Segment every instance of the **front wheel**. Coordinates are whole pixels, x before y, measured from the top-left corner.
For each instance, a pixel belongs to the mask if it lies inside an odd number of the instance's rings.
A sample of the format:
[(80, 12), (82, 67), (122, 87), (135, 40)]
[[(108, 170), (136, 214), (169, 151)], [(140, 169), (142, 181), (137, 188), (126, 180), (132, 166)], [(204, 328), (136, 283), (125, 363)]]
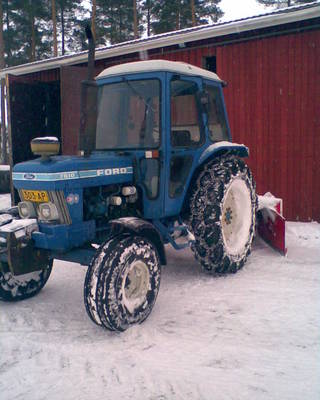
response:
[(251, 172), (243, 160), (233, 156), (225, 156), (211, 161), (199, 175), (191, 200), (191, 208), (190, 227), (194, 234), (196, 239), (192, 247), (196, 257), (200, 262), (205, 270), (218, 274), (235, 272), (241, 268), (249, 255), (254, 234), (257, 200), (256, 202), (255, 184)]
[(161, 269), (158, 255), (156, 249), (147, 239), (136, 236), (121, 236), (112, 239), (100, 248), (89, 266), (86, 277), (84, 291), (84, 300), (89, 317), (96, 323), (107, 329), (115, 331), (124, 331), (131, 325), (141, 323), (149, 316), (155, 303), (160, 285)]
[(21, 275), (13, 275), (9, 268), (8, 264), (0, 261), (0, 300), (13, 302), (26, 299), (34, 296), (39, 293), (44, 286), (48, 280), (52, 270), (52, 260), (50, 260), (45, 268), (39, 271), (29, 273)]

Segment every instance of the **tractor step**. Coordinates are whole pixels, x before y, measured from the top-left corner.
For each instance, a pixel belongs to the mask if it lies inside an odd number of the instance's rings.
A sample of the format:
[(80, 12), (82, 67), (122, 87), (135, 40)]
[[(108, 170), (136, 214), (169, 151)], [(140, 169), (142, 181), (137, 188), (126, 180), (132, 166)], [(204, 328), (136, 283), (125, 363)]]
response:
[(165, 239), (166, 242), (171, 244), (175, 250), (180, 250), (189, 247), (195, 241), (195, 237), (189, 230), (187, 226), (183, 222), (179, 221), (169, 227), (158, 221), (153, 221), (155, 225)]

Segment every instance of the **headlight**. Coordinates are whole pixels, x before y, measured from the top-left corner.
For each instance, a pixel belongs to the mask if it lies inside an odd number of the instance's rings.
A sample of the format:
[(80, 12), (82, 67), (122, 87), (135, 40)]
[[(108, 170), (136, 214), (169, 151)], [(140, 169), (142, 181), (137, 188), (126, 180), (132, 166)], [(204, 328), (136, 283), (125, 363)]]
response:
[(59, 218), (59, 216), (57, 208), (53, 203), (49, 202), (47, 203), (43, 203), (39, 205), (39, 219), (43, 221), (51, 221), (58, 220)]
[(36, 211), (34, 205), (31, 203), (33, 202), (19, 202), (18, 205), (19, 214), (22, 219), (33, 218), (37, 217), (36, 216)]
[(109, 204), (119, 206), (122, 204), (122, 198), (119, 196), (111, 196), (109, 199)]

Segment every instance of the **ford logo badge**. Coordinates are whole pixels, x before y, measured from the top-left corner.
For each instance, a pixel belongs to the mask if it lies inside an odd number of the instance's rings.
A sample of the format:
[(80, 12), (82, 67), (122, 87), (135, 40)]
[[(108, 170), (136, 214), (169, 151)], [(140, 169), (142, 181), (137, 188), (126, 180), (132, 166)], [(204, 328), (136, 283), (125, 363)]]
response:
[(24, 179), (26, 179), (30, 180), (35, 179), (35, 175), (31, 173), (28, 173), (24, 174)]

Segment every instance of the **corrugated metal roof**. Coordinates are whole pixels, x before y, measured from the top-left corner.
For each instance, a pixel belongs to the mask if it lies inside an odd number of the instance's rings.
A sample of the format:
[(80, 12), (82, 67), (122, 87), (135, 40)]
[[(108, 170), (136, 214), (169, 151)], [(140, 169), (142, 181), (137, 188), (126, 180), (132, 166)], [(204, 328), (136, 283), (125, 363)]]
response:
[[(102, 47), (96, 49), (96, 59), (103, 59), (133, 53), (200, 40), (254, 30), (320, 17), (320, 1), (315, 1), (313, 3), (282, 9), (268, 13), (232, 21), (203, 25), (199, 26), (139, 39), (108, 46)], [(4, 69), (0, 73), (0, 77), (4, 77), (6, 74), (21, 75), (38, 71), (52, 69), (65, 65), (75, 65), (87, 61), (87, 50), (79, 53), (47, 59)]]

